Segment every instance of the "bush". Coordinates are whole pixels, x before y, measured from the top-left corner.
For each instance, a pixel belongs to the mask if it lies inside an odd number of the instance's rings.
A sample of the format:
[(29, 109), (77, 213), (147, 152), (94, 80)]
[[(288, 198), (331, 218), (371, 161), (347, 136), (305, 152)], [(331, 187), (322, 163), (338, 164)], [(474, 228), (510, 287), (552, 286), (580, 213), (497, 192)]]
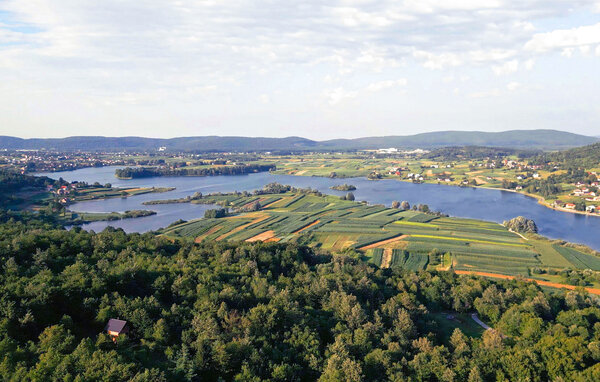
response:
[(221, 218), (227, 216), (227, 210), (224, 208), (221, 208), (217, 209), (210, 209), (205, 211), (204, 218)]
[(534, 221), (526, 218), (522, 216), (519, 216), (503, 223), (504, 226), (511, 230), (516, 232), (527, 233), (537, 233), (538, 231), (537, 227)]

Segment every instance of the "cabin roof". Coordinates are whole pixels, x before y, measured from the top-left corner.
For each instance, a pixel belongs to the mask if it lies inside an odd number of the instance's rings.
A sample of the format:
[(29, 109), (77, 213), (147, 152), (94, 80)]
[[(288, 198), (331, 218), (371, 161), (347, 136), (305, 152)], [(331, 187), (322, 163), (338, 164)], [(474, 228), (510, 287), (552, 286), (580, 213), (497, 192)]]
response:
[(111, 331), (119, 333), (124, 329), (127, 323), (127, 321), (116, 319), (110, 319), (107, 324), (105, 330), (107, 331)]

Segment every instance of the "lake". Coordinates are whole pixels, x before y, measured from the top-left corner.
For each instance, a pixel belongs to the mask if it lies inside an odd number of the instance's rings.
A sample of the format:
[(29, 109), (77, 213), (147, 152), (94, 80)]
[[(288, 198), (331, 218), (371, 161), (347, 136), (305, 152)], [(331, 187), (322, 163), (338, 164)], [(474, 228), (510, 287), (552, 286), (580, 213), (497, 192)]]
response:
[(84, 212), (122, 212), (126, 210), (147, 209), (156, 211), (157, 215), (140, 218), (108, 222), (96, 222), (84, 225), (85, 229), (99, 231), (108, 226), (119, 227), (128, 232), (144, 232), (165, 227), (179, 219), (187, 220), (201, 218), (205, 210), (215, 207), (198, 204), (172, 204), (144, 206), (142, 202), (152, 200), (181, 198), (199, 191), (205, 194), (213, 192), (249, 191), (264, 187), (266, 183), (276, 182), (302, 188), (310, 187), (329, 194), (343, 195), (347, 192), (331, 190), (330, 186), (345, 183), (356, 185), (357, 190), (353, 192), (357, 200), (365, 200), (372, 204), (384, 204), (388, 206), (395, 200), (406, 200), (412, 204), (428, 204), (430, 208), (454, 216), (500, 222), (521, 215), (534, 220), (538, 226), (539, 233), (548, 237), (587, 245), (600, 251), (600, 217), (587, 216), (552, 210), (537, 203), (536, 199), (521, 194), (499, 190), (468, 188), (430, 184), (416, 184), (394, 180), (371, 181), (363, 178), (332, 179), (328, 178), (281, 175), (266, 173), (232, 176), (196, 177), (156, 177), (126, 180), (118, 179), (114, 176), (115, 167), (101, 167), (62, 172), (37, 174), (56, 179), (61, 177), (68, 181), (77, 181), (109, 183), (116, 187), (175, 187), (175, 190), (165, 193), (152, 193), (131, 197), (82, 202), (71, 205), (70, 210)]

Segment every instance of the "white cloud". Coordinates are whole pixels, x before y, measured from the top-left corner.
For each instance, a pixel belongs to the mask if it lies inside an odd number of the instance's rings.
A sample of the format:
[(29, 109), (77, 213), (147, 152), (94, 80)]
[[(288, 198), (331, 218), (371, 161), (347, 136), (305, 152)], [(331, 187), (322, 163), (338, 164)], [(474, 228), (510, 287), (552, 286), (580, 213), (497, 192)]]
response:
[(523, 67), (527, 70), (532, 70), (535, 64), (535, 60), (531, 59), (529, 59), (525, 61)]
[(497, 97), (501, 95), (502, 93), (499, 89), (495, 88), (487, 91), (476, 92), (468, 94), (470, 98), (484, 98)]
[(566, 55), (570, 56), (573, 52), (568, 50), (574, 47), (581, 47), (591, 45), (595, 45), (600, 43), (600, 22), (594, 25), (585, 26), (569, 29), (560, 29), (549, 32), (536, 34), (525, 44), (524, 49), (530, 51), (541, 53), (556, 50), (561, 50), (571, 52)]
[[(446, 94), (460, 83), (461, 94), (475, 94), (475, 86), (499, 80), (492, 77), (533, 68), (535, 58), (537, 67), (543, 68), (544, 62), (535, 54), (553, 51), (573, 56), (579, 51), (600, 56), (600, 24), (551, 31), (555, 25), (579, 25), (577, 15), (589, 11), (599, 0), (451, 0), (308, 0), (301, 2), (278, 2), (233, 0), (224, 2), (156, 0), (145, 2), (130, 0), (79, 1), (67, 0), (0, 0), (0, 115), (0, 133), (9, 133), (14, 126), (43, 129), (48, 125), (67, 126), (79, 134), (82, 121), (95, 121), (95, 127), (118, 123), (146, 126), (148, 121), (180, 114), (189, 126), (199, 126), (198, 120), (223, 110), (236, 110), (211, 119), (216, 125), (242, 123), (259, 111), (243, 110), (245, 105), (267, 109), (277, 100), (278, 110), (266, 112), (261, 122), (284, 118), (289, 110), (310, 115), (324, 104), (340, 104), (369, 92), (370, 97), (385, 102), (386, 90), (401, 92), (408, 87), (396, 78), (405, 77), (412, 83), (423, 80), (424, 87), (409, 90)], [(111, 111), (94, 108), (97, 104), (110, 105)], [(478, 92), (483, 96), (493, 96), (498, 91)], [(48, 116), (44, 121), (38, 111), (45, 108)], [(574, 66), (578, 61), (574, 56), (569, 62)], [(492, 85), (506, 92), (504, 85)], [(25, 106), (34, 112), (24, 113)]]
[(512, 60), (506, 62), (501, 65), (493, 66), (492, 68), (494, 73), (499, 76), (501, 75), (505, 75), (513, 73), (517, 71), (519, 67), (519, 61), (517, 60)]
[(327, 100), (330, 105), (335, 105), (347, 100), (353, 99), (358, 97), (362, 94), (375, 93), (382, 91), (400, 87), (405, 87), (408, 82), (404, 77), (396, 80), (388, 80), (373, 82), (364, 87), (355, 90), (351, 90), (341, 87), (324, 90), (323, 95)]
[(406, 86), (407, 84), (407, 80), (403, 78), (404, 79), (382, 81), (369, 84), (366, 88), (367, 91), (374, 92), (401, 86)]
[(343, 101), (348, 99), (352, 99), (357, 97), (359, 93), (356, 91), (352, 91), (346, 90), (340, 87), (340, 88), (331, 89), (324, 92), (324, 96), (328, 99), (329, 104), (335, 105)]
[(521, 85), (519, 82), (511, 81), (513, 82), (509, 82), (506, 86), (507, 90), (511, 91), (511, 92), (519, 89), (520, 87), (521, 89)]

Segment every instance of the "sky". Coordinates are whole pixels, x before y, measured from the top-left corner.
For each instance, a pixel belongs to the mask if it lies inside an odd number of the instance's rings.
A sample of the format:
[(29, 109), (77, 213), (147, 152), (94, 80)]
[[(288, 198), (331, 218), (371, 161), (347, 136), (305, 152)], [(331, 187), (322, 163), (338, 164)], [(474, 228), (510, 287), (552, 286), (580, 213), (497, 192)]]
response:
[(514, 129), (555, 129), (590, 135), (600, 135), (600, 0), (397, 0), (393, 1), (347, 0), (267, 1), (165, 0), (0, 0), (0, 134), (27, 138), (84, 135), (165, 137), (211, 135), (269, 136), (273, 137), (296, 136), (319, 139), (408, 134), (444, 130), (504, 131)]

